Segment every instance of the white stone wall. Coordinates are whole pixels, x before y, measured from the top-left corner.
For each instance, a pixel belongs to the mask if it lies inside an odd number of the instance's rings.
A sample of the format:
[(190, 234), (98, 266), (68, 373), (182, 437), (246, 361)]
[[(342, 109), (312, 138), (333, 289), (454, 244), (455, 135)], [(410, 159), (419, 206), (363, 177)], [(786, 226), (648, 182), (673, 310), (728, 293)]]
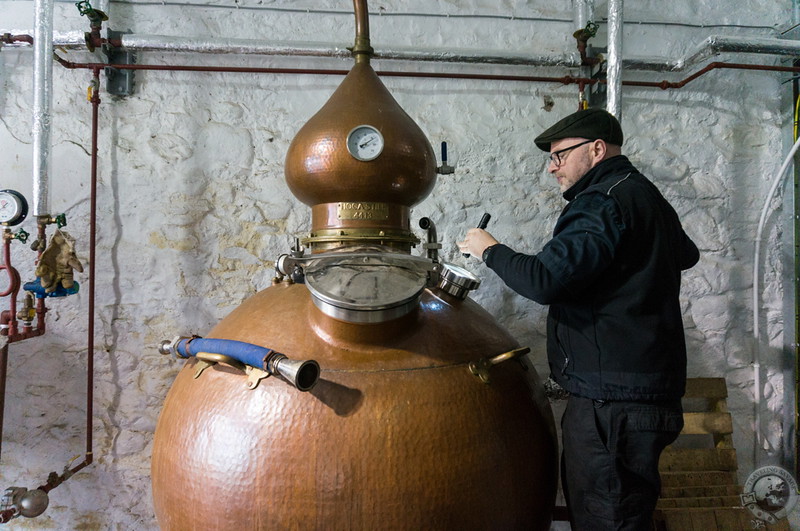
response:
[[(157, 353), (157, 343), (178, 333), (204, 333), (248, 296), (270, 285), (274, 259), (310, 228), (310, 210), (292, 197), (283, 180), (284, 155), (296, 131), (328, 98), (342, 78), (335, 76), (136, 72), (136, 94), (122, 99), (101, 92), (95, 372), (94, 464), (51, 492), (51, 507), (38, 520), (13, 522), (18, 529), (155, 529), (149, 478), (151, 443), (159, 408), (181, 364)], [(676, 91), (624, 88), (622, 101), (625, 153), (664, 191), (702, 252), (700, 263), (684, 275), (683, 302), (691, 376), (724, 376), (728, 382), (742, 481), (754, 467), (752, 270), (755, 233), (764, 199), (791, 141), (790, 85), (782, 74), (724, 70), (711, 73)], [(413, 210), (414, 222), (426, 215), (436, 222), (446, 261), (464, 265), (484, 278), (475, 298), (535, 352), (532, 359), (544, 377), (547, 373), (544, 346), (546, 309), (514, 294), (476, 259), (464, 260), (453, 243), (486, 212), (494, 214), (489, 231), (520, 251), (536, 252), (548, 238), (563, 202), (532, 137), (577, 107), (577, 87), (542, 83), (390, 78), (383, 81), (436, 147), (447, 140), (456, 174), (442, 177), (431, 196)], [(88, 275), (78, 274), (83, 289), (74, 297), (49, 301), (48, 335), (11, 345), (0, 476), (0, 490), (13, 485), (35, 488), (84, 452)], [(403, 1), (370, 2), (372, 46), (469, 49), (560, 55), (574, 53), (572, 2), (535, 0)], [(228, 7), (111, 3), (109, 28), (143, 34), (195, 37), (232, 37), (351, 46), (354, 32), (350, 1), (285, 0), (221, 2)], [(774, 27), (789, 23), (790, 0), (727, 2), (677, 0), (627, 3), (625, 38), (625, 56), (680, 58), (710, 34), (775, 37)], [(765, 231), (762, 271), (763, 449), (758, 464), (783, 464), (782, 448), (793, 427), (783, 425), (792, 373), (784, 346), (793, 327), (783, 299), (793, 294), (782, 278), (791, 270), (791, 203), (776, 199)], [(51, 177), (52, 213), (65, 212), (82, 261), (88, 262), (88, 238), (91, 106), (85, 99), (91, 72), (54, 67)], [(31, 198), (32, 50), (0, 48), (0, 188), (14, 188)], [(293, 67), (348, 69), (350, 60), (139, 53), (139, 63)], [(375, 69), (561, 76), (576, 70), (375, 62)], [(32, 2), (0, 0), (0, 31), (32, 30)], [(89, 29), (71, 2), (56, 3), (55, 30), (61, 32)], [(33, 278), (33, 251), (15, 241), (12, 259), (25, 281)], [(678, 81), (696, 69), (680, 73), (628, 72), (625, 79)], [(780, 65), (786, 60), (770, 56), (731, 54), (721, 60)], [(97, 60), (86, 52), (59, 52), (76, 63)], [(271, 8), (310, 9), (308, 13), (280, 13)], [(429, 16), (425, 14), (486, 15), (482, 18)], [(593, 44), (604, 46), (604, 25)], [(605, 3), (597, 2), (598, 19), (607, 11)], [(35, 223), (28, 219), (22, 227), (35, 233)]]

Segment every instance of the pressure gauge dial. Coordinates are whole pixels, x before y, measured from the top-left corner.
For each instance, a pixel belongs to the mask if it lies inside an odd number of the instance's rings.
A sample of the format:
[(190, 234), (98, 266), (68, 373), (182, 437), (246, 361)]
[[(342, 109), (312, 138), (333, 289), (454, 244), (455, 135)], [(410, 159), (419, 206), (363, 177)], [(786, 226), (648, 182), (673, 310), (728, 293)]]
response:
[(384, 140), (382, 135), (375, 127), (368, 125), (361, 125), (356, 127), (348, 134), (346, 143), (349, 153), (358, 160), (363, 161), (371, 161), (378, 157), (382, 152), (384, 145)]
[(0, 190), (0, 224), (7, 226), (17, 225), (23, 221), (27, 215), (28, 211), (28, 204), (24, 197), (18, 191), (8, 190)]

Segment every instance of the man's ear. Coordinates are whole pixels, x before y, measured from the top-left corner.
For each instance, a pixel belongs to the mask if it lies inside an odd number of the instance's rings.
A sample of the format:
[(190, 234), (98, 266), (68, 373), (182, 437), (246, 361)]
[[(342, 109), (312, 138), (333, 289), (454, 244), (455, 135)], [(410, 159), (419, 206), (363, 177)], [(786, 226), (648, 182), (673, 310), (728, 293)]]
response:
[(592, 153), (595, 164), (596, 163), (605, 159), (608, 151), (607, 145), (604, 140), (598, 139), (593, 142), (592, 147)]

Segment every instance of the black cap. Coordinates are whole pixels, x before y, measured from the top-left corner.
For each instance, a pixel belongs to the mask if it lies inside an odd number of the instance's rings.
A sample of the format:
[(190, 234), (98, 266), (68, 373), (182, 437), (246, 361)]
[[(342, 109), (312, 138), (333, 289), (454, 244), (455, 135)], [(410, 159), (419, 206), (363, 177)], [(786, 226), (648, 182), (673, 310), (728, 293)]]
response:
[(590, 140), (602, 139), (609, 144), (620, 146), (623, 144), (623, 133), (619, 122), (613, 115), (602, 109), (590, 108), (573, 113), (562, 119), (535, 138), (534, 142), (541, 150), (549, 152), (553, 141), (569, 138), (584, 138)]

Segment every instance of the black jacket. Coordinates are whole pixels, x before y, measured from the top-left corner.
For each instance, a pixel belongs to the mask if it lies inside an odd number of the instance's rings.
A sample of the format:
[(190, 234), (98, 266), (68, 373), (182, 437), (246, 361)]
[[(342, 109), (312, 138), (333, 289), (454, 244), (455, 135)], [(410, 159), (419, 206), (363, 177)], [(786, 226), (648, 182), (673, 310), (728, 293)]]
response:
[(568, 203), (558, 220), (551, 239), (536, 256), (517, 253), (503, 245), (492, 246), (486, 256), (486, 262), (515, 292), (549, 306), (547, 351), (553, 378), (569, 392), (588, 398), (612, 400), (660, 400), (680, 398), (685, 390), (686, 352), (679, 298), (681, 271), (692, 267), (700, 259), (697, 247), (685, 233), (674, 210), (652, 183), (622, 155), (599, 163), (563, 194)]

